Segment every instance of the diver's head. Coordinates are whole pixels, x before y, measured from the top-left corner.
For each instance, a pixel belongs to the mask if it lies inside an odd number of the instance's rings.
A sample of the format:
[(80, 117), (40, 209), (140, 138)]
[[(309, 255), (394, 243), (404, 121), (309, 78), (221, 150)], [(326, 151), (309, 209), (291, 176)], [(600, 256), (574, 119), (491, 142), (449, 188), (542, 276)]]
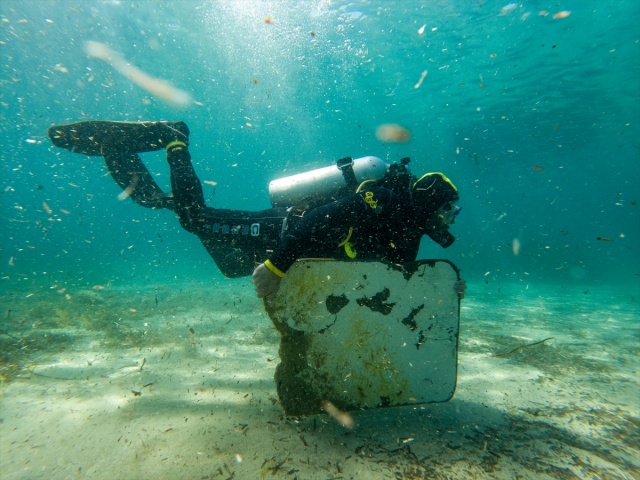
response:
[(460, 210), (455, 204), (459, 198), (458, 191), (454, 184), (443, 174), (438, 172), (426, 173), (414, 183), (412, 189), (412, 202), (415, 209), (416, 219), (419, 225), (425, 228), (425, 232), (435, 241), (445, 248), (451, 245), (455, 239), (448, 231), (448, 225), (455, 222), (455, 218)]
[(412, 191), (413, 204), (420, 213), (431, 216), (440, 210), (453, 210), (453, 205), (459, 198), (458, 191), (454, 184), (443, 174), (438, 172), (426, 173), (413, 184)]

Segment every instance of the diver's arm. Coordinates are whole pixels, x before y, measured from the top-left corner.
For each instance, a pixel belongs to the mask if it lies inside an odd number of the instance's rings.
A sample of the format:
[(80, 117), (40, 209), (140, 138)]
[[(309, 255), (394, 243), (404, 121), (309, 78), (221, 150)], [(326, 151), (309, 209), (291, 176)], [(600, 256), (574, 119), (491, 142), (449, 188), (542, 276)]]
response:
[(282, 272), (286, 272), (295, 261), (303, 256), (317, 256), (317, 252), (322, 252), (335, 247), (346, 237), (350, 226), (354, 226), (363, 209), (360, 196), (353, 195), (314, 209), (307, 213), (297, 225), (283, 237), (278, 247), (270, 257), (270, 261)]
[[(336, 246), (348, 235), (349, 227), (354, 227), (365, 218), (376, 213), (364, 199), (364, 194), (354, 194), (334, 202), (317, 208), (307, 213), (291, 232), (284, 236), (278, 247), (267, 261), (256, 268), (253, 274), (253, 281), (258, 297), (261, 298), (277, 292), (281, 279), (294, 262), (304, 254), (313, 255), (314, 251), (325, 251)], [(386, 191), (377, 196), (381, 198), (386, 196)]]
[(268, 259), (266, 262), (258, 265), (255, 269), (252, 276), (253, 283), (255, 287), (258, 298), (263, 298), (277, 292), (279, 288), (281, 279), (285, 274), (279, 275), (267, 266), (271, 266)]

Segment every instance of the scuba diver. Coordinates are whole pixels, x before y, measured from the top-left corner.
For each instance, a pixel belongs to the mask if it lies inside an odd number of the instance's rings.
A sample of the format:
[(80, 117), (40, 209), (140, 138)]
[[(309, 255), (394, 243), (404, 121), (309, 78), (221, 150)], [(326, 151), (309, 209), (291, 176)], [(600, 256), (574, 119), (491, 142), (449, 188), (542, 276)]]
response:
[[(123, 190), (122, 199), (128, 196), (139, 205), (154, 209), (166, 208), (176, 213), (182, 227), (198, 237), (225, 277), (252, 276), (258, 298), (277, 293), (281, 279), (296, 260), (302, 258), (321, 258), (370, 260), (401, 264), (416, 260), (422, 236), (427, 235), (445, 249), (455, 241), (449, 230), (461, 208), (454, 206), (460, 195), (453, 184), (443, 173), (428, 173), (419, 178), (414, 177), (407, 168), (408, 158), (402, 159), (400, 164), (388, 165), (374, 156), (353, 160), (349, 157), (339, 160), (337, 165), (271, 182), (270, 193), (273, 208), (259, 211), (247, 211), (206, 207), (202, 186), (193, 168), (189, 151), (189, 130), (185, 122), (139, 122), (86, 121), (49, 127), (48, 136), (55, 146), (89, 156), (102, 156), (112, 177)], [(165, 149), (170, 169), (171, 193), (164, 193), (137, 154)], [(465, 282), (461, 279), (454, 287), (461, 299), (465, 294)]]

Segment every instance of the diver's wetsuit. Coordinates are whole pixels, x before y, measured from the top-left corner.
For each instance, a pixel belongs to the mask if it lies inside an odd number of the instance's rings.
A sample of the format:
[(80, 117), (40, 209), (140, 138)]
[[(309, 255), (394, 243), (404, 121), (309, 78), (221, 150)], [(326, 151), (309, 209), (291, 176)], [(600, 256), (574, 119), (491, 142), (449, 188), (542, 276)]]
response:
[(287, 213), (287, 208), (277, 208), (253, 212), (206, 207), (201, 185), (192, 165), (187, 147), (177, 147), (168, 149), (167, 156), (171, 172), (171, 180), (175, 210), (183, 227), (198, 236), (225, 276), (237, 276), (250, 275), (257, 264), (269, 258), (280, 271), (286, 272), (297, 258), (307, 257), (326, 258), (356, 258), (360, 260), (385, 259), (394, 263), (402, 263), (415, 260), (424, 228), (412, 223), (413, 216), (407, 215), (408, 199), (381, 187), (373, 187), (302, 213), (302, 217)]
[(253, 212), (237, 210), (212, 208), (205, 205), (202, 187), (193, 167), (187, 146), (168, 148), (167, 157), (170, 168), (174, 210), (177, 214), (181, 225), (186, 230), (197, 235), (224, 275), (228, 277), (235, 277), (251, 275), (257, 263), (264, 261), (277, 246), (282, 233), (287, 215), (287, 208), (277, 208)]
[[(415, 260), (422, 236), (426, 234), (443, 247), (448, 247), (454, 239), (439, 222), (418, 223), (417, 218), (430, 218), (432, 213), (416, 215), (408, 191), (396, 192), (375, 184), (360, 191), (305, 212), (286, 208), (274, 208), (255, 212), (206, 207), (202, 187), (193, 167), (188, 149), (189, 128), (182, 122), (124, 122), (90, 121), (51, 127), (48, 133), (54, 145), (82, 154), (103, 156), (114, 181), (137, 203), (148, 208), (168, 208), (176, 213), (183, 228), (197, 235), (226, 278), (251, 275), (256, 265), (268, 259), (279, 271), (286, 272), (296, 259), (310, 257), (385, 261), (403, 263)], [(137, 154), (165, 148), (170, 169), (172, 194), (163, 193)]]

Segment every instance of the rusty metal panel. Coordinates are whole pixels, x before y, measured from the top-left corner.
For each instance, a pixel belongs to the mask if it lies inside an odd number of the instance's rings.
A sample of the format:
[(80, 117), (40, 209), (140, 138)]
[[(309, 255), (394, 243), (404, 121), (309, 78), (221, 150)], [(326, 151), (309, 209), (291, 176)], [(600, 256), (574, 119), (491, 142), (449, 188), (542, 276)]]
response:
[(323, 401), (328, 401), (345, 410), (448, 401), (452, 396), (456, 387), (459, 316), (459, 299), (453, 287), (459, 278), (456, 266), (446, 260), (424, 260), (398, 267), (375, 262), (345, 262), (314, 260), (297, 261), (283, 279), (278, 293), (264, 300), (267, 312), (281, 335), (280, 360), (275, 377), (279, 399), (286, 413), (293, 415), (319, 413)]

